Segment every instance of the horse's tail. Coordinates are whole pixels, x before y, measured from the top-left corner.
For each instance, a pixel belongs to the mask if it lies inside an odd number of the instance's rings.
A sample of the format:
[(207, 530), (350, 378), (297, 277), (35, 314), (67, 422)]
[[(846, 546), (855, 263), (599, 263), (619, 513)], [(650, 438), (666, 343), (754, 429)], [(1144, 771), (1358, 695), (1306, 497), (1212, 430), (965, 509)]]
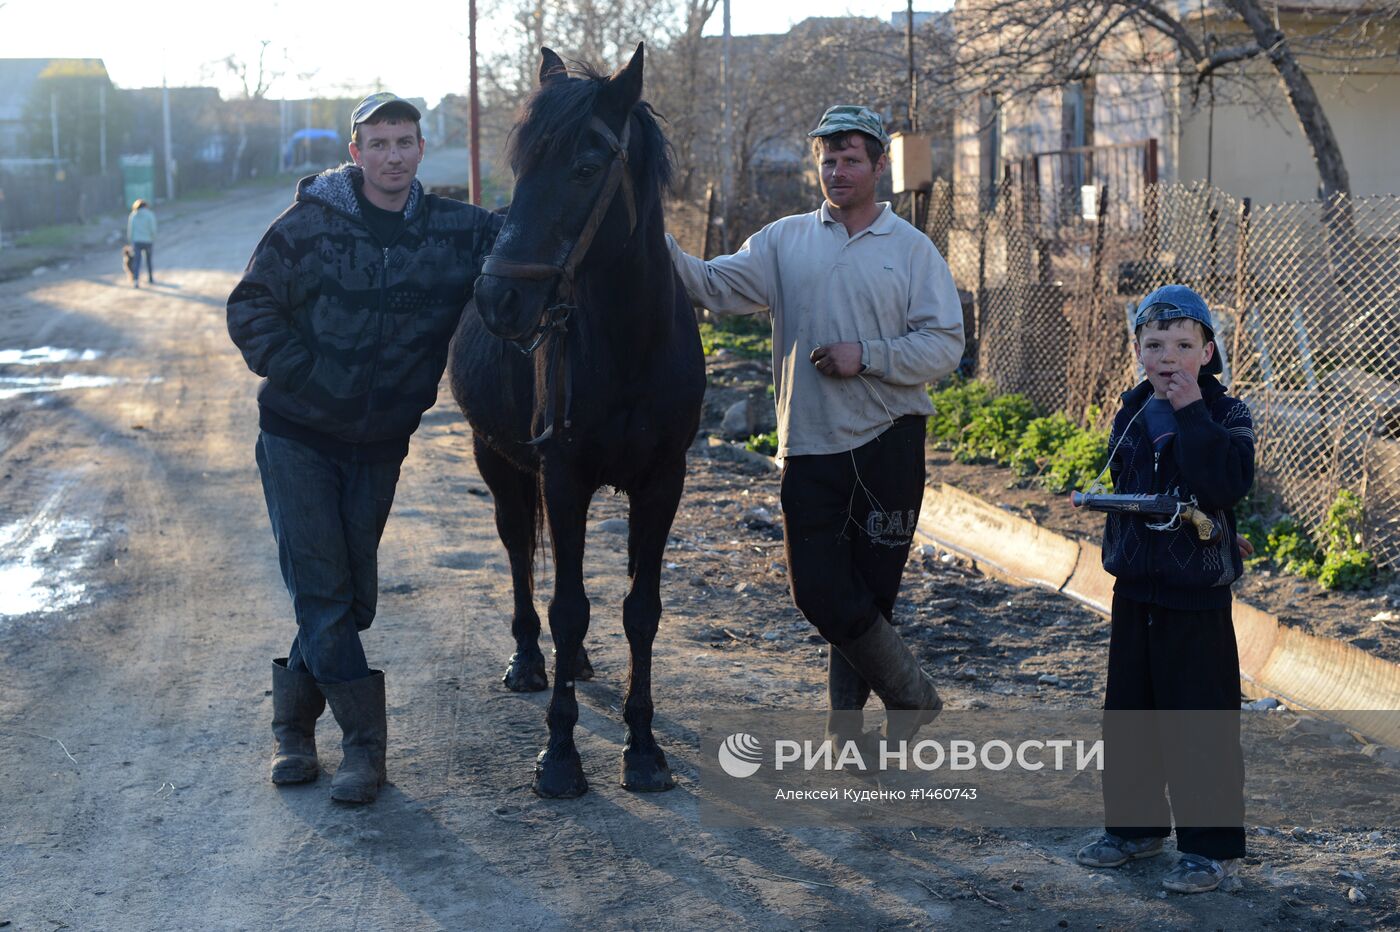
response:
[(538, 546), (545, 533), (545, 511), (544, 504), (545, 498), (543, 470), (539, 470), (534, 473), (534, 493), (530, 499), (532, 510), (529, 531), (529, 551), (531, 563), (537, 570), (542, 569), (545, 561), (544, 552)]

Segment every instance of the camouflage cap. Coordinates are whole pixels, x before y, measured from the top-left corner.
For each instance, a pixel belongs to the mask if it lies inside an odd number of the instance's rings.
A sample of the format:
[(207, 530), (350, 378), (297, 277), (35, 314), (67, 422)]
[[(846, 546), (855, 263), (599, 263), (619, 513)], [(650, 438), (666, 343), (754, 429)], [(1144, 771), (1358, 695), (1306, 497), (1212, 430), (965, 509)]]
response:
[(365, 97), (355, 108), (352, 115), (352, 130), (359, 124), (366, 121), (383, 108), (393, 106), (404, 111), (416, 122), (421, 121), (421, 114), (417, 107), (405, 100), (390, 92), (379, 92)]
[(886, 133), (881, 116), (875, 111), (867, 107), (855, 105), (837, 105), (826, 110), (816, 128), (808, 133), (809, 137), (818, 137), (853, 131), (864, 133), (878, 140), (883, 147), (889, 147), (891, 137)]

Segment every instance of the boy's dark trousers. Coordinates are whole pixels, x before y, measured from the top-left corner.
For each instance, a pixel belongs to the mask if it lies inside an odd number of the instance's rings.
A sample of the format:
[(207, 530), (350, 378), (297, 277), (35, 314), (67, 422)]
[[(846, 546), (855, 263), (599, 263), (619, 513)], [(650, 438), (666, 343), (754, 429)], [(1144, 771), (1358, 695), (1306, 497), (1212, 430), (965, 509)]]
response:
[(796, 606), (830, 644), (844, 645), (866, 633), (880, 615), (891, 618), (922, 500), (925, 474), (925, 416), (903, 416), (877, 438), (854, 450), (836, 454), (793, 456), (785, 461), (781, 483), (785, 546), (792, 592)]
[[(1113, 595), (1107, 688), (1105, 699), (1105, 765), (1103, 787), (1107, 831), (1127, 839), (1168, 836), (1175, 814), (1178, 851), (1221, 860), (1245, 855), (1243, 787), (1244, 771), (1239, 739), (1239, 664), (1230, 608), (1178, 611)], [(1158, 710), (1163, 715), (1112, 715), (1120, 710)], [(1219, 709), (1210, 716), (1170, 713)]]

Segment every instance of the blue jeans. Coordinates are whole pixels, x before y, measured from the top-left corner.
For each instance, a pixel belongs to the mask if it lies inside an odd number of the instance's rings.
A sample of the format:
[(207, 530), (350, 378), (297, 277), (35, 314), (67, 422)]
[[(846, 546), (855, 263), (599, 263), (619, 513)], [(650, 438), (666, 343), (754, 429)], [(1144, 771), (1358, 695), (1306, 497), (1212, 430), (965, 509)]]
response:
[(273, 533), (278, 545), (281, 572), (292, 601), (298, 631), (288, 656), (288, 669), (309, 673), (321, 683), (350, 682), (370, 675), (359, 632), (369, 628), (375, 615), (377, 598), (377, 548), (391, 508), (402, 460), (361, 464), (326, 456), (301, 442), (261, 432), (255, 449)]
[(132, 265), (131, 272), (133, 280), (139, 280), (142, 263), (142, 256), (144, 252), (147, 268), (148, 280), (153, 283), (153, 265), (152, 252), (153, 244), (148, 242), (136, 242), (132, 244)]

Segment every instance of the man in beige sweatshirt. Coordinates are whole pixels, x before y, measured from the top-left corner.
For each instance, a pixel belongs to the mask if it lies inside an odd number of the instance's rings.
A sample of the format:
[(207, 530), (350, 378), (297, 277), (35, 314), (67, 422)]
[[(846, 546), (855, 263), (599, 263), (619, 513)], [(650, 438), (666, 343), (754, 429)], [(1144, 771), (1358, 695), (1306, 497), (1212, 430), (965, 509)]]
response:
[(752, 313), (769, 307), (773, 323), (773, 367), (780, 455), (784, 460), (781, 491), (789, 575), (795, 605), (832, 645), (829, 663), (829, 730), (838, 741), (859, 738), (860, 713), (873, 687), (888, 711), (885, 734), (892, 741), (906, 740), (942, 707), (937, 691), (890, 623), (923, 494), (925, 418), (934, 411), (924, 386), (949, 374), (960, 361), (964, 340), (960, 304), (948, 267), (929, 239), (875, 198), (876, 184), (888, 166), (888, 138), (879, 115), (865, 106), (830, 107), (811, 134), (825, 201), (817, 210), (776, 220), (752, 236), (736, 253), (706, 261), (685, 254), (668, 235), (674, 265), (693, 299), (717, 313)]

